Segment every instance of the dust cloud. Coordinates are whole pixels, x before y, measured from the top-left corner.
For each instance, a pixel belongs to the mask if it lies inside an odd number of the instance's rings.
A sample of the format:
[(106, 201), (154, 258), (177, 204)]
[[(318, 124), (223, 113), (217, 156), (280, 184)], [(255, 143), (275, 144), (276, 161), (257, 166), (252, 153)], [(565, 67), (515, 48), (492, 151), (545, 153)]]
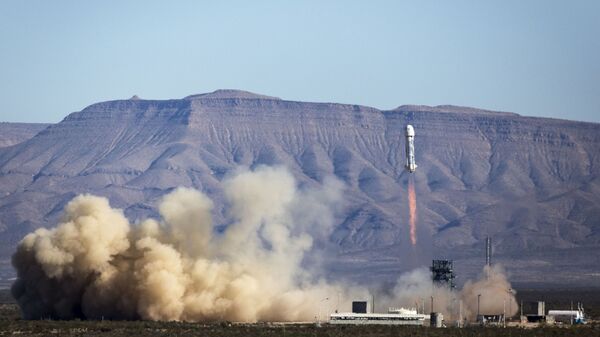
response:
[[(202, 192), (188, 188), (178, 188), (163, 197), (158, 206), (160, 219), (147, 219), (132, 225), (120, 209), (113, 209), (106, 198), (86, 194), (77, 196), (67, 204), (61, 222), (51, 230), (42, 228), (24, 237), (13, 256), (13, 263), (18, 277), (11, 290), (26, 319), (138, 319), (172, 321), (309, 321), (326, 318), (326, 314), (337, 308), (348, 308), (351, 299), (368, 298), (370, 293), (366, 288), (328, 281), (302, 265), (303, 260), (313, 247), (315, 237), (329, 237), (334, 227), (335, 211), (342, 201), (343, 184), (334, 178), (326, 179), (318, 188), (300, 188), (289, 171), (281, 167), (260, 167), (254, 170), (240, 169), (222, 181), (230, 222), (223, 232), (216, 231), (211, 217), (213, 202)], [(420, 269), (400, 277), (396, 289), (382, 301), (394, 305), (412, 306), (419, 297), (428, 297), (432, 290), (430, 278), (425, 270)], [(487, 279), (466, 284), (460, 295), (468, 313), (473, 314), (473, 297), (483, 293), (482, 307), (497, 310), (494, 296), (502, 297), (509, 285), (502, 273), (493, 271)], [(439, 295), (440, 307), (448, 311), (453, 293)], [(335, 297), (343, 301), (334, 305)]]
[[(515, 296), (501, 266), (497, 265), (492, 267), (485, 266), (480, 276), (475, 280), (468, 280), (460, 290), (451, 290), (445, 286), (433, 284), (431, 280), (431, 273), (427, 268), (423, 267), (401, 275), (392, 293), (383, 295), (383, 300), (382, 304), (391, 306), (400, 304), (409, 307), (418, 308), (420, 312), (428, 313), (434, 311), (443, 313), (445, 318), (452, 321), (461, 319), (476, 320), (479, 294), (479, 309), (480, 314), (501, 314), (505, 312), (508, 317), (518, 313)], [(433, 295), (433, 310), (430, 302)], [(512, 300), (513, 306), (509, 305)]]

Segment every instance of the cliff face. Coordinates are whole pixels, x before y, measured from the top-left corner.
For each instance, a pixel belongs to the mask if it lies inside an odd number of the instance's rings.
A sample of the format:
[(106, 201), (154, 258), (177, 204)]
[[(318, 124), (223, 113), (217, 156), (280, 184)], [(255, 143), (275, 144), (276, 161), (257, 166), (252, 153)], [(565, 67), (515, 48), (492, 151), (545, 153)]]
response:
[[(331, 272), (361, 280), (395, 278), (397, 271), (427, 262), (430, 257), (454, 258), (461, 278), (475, 273), (483, 262), (483, 238), (493, 236), (495, 260), (503, 263), (517, 282), (588, 283), (598, 281), (600, 267), (590, 261), (600, 259), (600, 124), (524, 117), (515, 114), (449, 106), (405, 106), (389, 111), (354, 105), (295, 102), (238, 91), (218, 91), (210, 94), (194, 95), (178, 100), (157, 101), (136, 99), (97, 103), (69, 116), (25, 142), (0, 150), (0, 241), (2, 258), (8, 259), (16, 243), (24, 234), (40, 226), (53, 226), (63, 207), (77, 193), (88, 192), (109, 197), (113, 206), (123, 208), (131, 219), (155, 215), (153, 207), (160, 196), (177, 186), (193, 186), (210, 194), (217, 202), (215, 221), (225, 221), (219, 180), (237, 165), (286, 165), (302, 184), (316, 184), (331, 174), (346, 183), (346, 206), (329, 241), (334, 247), (324, 263)], [(404, 170), (404, 128), (407, 122), (415, 126), (417, 171), (414, 175), (418, 208), (418, 245), (413, 249), (408, 238), (407, 174)], [(547, 272), (560, 273), (551, 280), (542, 276)]]

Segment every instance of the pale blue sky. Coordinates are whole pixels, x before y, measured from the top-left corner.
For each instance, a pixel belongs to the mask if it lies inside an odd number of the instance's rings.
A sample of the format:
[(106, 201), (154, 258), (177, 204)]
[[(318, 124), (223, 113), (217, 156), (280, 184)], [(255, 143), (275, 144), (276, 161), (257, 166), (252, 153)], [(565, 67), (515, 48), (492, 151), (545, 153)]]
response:
[(223, 88), (241, 89), (292, 100), (354, 103), (389, 109), (404, 104), (452, 104), (515, 112), (528, 115), (600, 122), (600, 1), (474, 1), (120, 1), (48, 1), (0, 0), (0, 121), (57, 122), (69, 113), (99, 101), (138, 96), (155, 99), (177, 98)]

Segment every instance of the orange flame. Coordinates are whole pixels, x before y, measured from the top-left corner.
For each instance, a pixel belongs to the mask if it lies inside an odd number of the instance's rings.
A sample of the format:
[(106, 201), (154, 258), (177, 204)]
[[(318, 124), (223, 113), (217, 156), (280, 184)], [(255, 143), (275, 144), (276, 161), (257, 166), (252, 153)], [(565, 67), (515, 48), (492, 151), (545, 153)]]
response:
[(412, 246), (416, 245), (417, 240), (416, 233), (417, 210), (416, 199), (416, 194), (414, 184), (414, 180), (411, 175), (409, 179), (408, 191), (409, 211), (410, 236)]

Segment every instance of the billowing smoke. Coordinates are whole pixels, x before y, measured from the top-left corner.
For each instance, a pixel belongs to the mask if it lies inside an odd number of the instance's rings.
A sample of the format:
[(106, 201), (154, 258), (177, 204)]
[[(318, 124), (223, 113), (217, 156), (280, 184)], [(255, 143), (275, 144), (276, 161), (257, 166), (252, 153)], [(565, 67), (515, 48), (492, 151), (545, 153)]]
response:
[[(106, 198), (81, 194), (68, 203), (60, 222), (54, 229), (39, 229), (27, 235), (19, 244), (12, 261), (19, 277), (11, 289), (26, 319), (51, 318), (130, 319), (205, 321), (306, 321), (339, 308), (347, 310), (352, 299), (369, 298), (369, 292), (363, 288), (327, 282), (302, 264), (316, 239), (329, 237), (333, 228), (336, 209), (342, 200), (343, 184), (334, 179), (326, 179), (319, 188), (299, 189), (291, 174), (284, 168), (261, 167), (253, 171), (241, 169), (222, 182), (231, 221), (223, 232), (215, 230), (211, 217), (213, 203), (206, 195), (194, 189), (180, 188), (163, 197), (158, 207), (160, 220), (150, 219), (131, 225), (121, 210), (112, 208)], [(429, 274), (424, 270), (417, 270), (401, 277), (392, 295), (382, 300), (391, 305), (412, 306), (421, 297), (429, 298), (432, 289)], [(469, 313), (473, 313), (473, 295), (482, 294), (482, 308), (497, 310), (498, 300), (509, 286), (501, 273), (491, 272), (487, 279), (466, 285), (461, 295)], [(452, 294), (439, 295), (440, 310), (449, 308)], [(344, 300), (338, 308), (335, 298)]]
[(491, 267), (486, 265), (484, 268), (483, 273), (479, 280), (475, 282), (469, 281), (464, 285), (461, 293), (461, 297), (467, 308), (467, 316), (471, 318), (475, 317), (477, 313), (478, 299), (479, 298), (480, 314), (490, 314), (499, 313), (506, 311), (507, 316), (512, 316), (516, 314), (518, 310), (517, 305), (508, 305), (511, 303), (516, 304), (516, 300), (515, 295), (512, 291), (511, 286), (506, 277), (501, 267), (497, 265)]
[(515, 293), (511, 291), (511, 287), (500, 265), (491, 267), (485, 266), (481, 275), (476, 281), (467, 281), (461, 290), (453, 291), (447, 287), (432, 284), (430, 271), (425, 268), (419, 268), (405, 274), (400, 277), (392, 293), (384, 297), (383, 305), (403, 305), (417, 308), (421, 311), (428, 313), (432, 310), (431, 305), (431, 298), (433, 295), (433, 311), (442, 312), (447, 320), (456, 321), (462, 317), (471, 320), (476, 319), (479, 298), (479, 306), (480, 314), (501, 314), (505, 311), (507, 316), (511, 316), (517, 313), (518, 309), (516, 305), (508, 305), (511, 303), (516, 304)]
[(90, 195), (80, 195), (67, 204), (62, 222), (54, 230), (39, 229), (23, 238), (13, 257), (13, 262), (19, 277), (12, 290), (26, 318), (97, 318), (201, 321), (210, 320), (257, 321), (262, 320), (312, 320), (317, 313), (319, 302), (330, 294), (345, 293), (344, 289), (317, 279), (301, 267), (302, 258), (312, 245), (311, 231), (327, 232), (331, 230), (333, 215), (328, 212), (341, 198), (341, 183), (330, 179), (317, 189), (299, 190), (291, 174), (286, 169), (263, 167), (253, 171), (241, 171), (223, 182), (233, 221), (222, 234), (216, 234), (211, 219), (212, 201), (198, 190), (179, 188), (164, 197), (159, 205), (160, 221), (149, 219), (132, 226), (120, 210), (111, 208), (107, 199)]
[(413, 177), (410, 174), (408, 184), (408, 191), (409, 213), (410, 239), (413, 246), (415, 246), (417, 242), (416, 227), (417, 217), (417, 213), (416, 194)]

